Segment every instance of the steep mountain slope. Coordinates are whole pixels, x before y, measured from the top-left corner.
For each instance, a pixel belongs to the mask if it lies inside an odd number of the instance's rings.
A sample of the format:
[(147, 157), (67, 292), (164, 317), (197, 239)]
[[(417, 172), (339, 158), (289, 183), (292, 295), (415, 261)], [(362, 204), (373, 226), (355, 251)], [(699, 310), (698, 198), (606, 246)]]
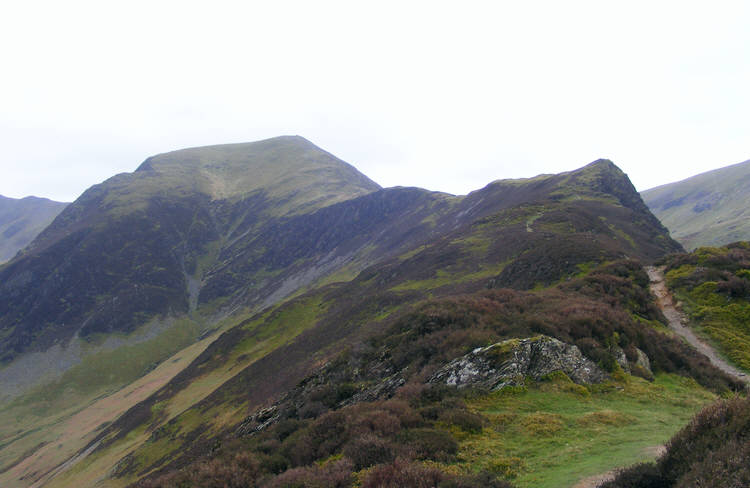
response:
[[(680, 249), (642, 202), (625, 175), (609, 161), (598, 161), (577, 171), (522, 180), (498, 181), (465, 197), (453, 197), (411, 189), (384, 190), (326, 207), (302, 219), (310, 224), (310, 232), (288, 234), (289, 243), (306, 236), (326, 253), (324, 236), (337, 234), (352, 223), (366, 230), (366, 222), (357, 224), (364, 208), (383, 208), (387, 200), (404, 198), (413, 203), (375, 224), (374, 238), (396, 252), (381, 254), (380, 262), (361, 271), (353, 281), (311, 286), (307, 292), (246, 321), (224, 333), (189, 366), (156, 393), (127, 412), (113, 424), (84, 437), (83, 459), (54, 473), (49, 486), (62, 486), (99, 479), (106, 486), (120, 486), (151, 473), (182, 465), (211, 450), (210, 446), (232, 433), (248, 414), (270, 404), (344, 350), (360, 350), (370, 337), (396, 330), (423, 329), (409, 312), (425, 300), (470, 293), (469, 308), (457, 314), (425, 312), (424, 331), (436, 333), (414, 350), (404, 350), (399, 355), (408, 363), (429, 351), (442, 351), (438, 356), (426, 355), (427, 362), (406, 368), (404, 380), (423, 377), (424, 369), (452, 353), (461, 354), (491, 339), (541, 332), (559, 335), (562, 340), (579, 341), (582, 350), (605, 364), (614, 365), (612, 338), (616, 331), (648, 350), (663, 371), (681, 371), (717, 388), (734, 384), (679, 344), (652, 331), (654, 316), (642, 294), (637, 308), (603, 319), (591, 311), (631, 305), (633, 298), (618, 296), (618, 290), (634, 277), (633, 273), (588, 283), (576, 280), (601, 264), (629, 257), (650, 262), (667, 253)], [(573, 305), (559, 319), (577, 325), (573, 334), (554, 319), (524, 318), (518, 327), (506, 327), (518, 321), (510, 317), (500, 320), (499, 328), (471, 334), (472, 323), (457, 318), (473, 316), (486, 300), (481, 290), (505, 287), (542, 290), (516, 296), (499, 291), (493, 300), (526, 310), (556, 310), (564, 304)], [(377, 382), (406, 365), (402, 364), (395, 370), (390, 366), (359, 369), (366, 375), (343, 380), (357, 385), (349, 394)], [(2, 479), (11, 480), (45, 468), (32, 462), (7, 470)], [(575, 306), (583, 289), (602, 290)], [(302, 404), (315, 417), (329, 408)], [(561, 291), (548, 294), (543, 290), (557, 283)], [(233, 269), (231, 252), (221, 266)]]
[(717, 246), (737, 241), (750, 239), (750, 161), (737, 164), (700, 174), (679, 182), (672, 183), (642, 192), (643, 199), (652, 211), (670, 231), (673, 237), (689, 250), (702, 246)]
[(21, 199), (8, 198), (0, 195), (0, 263), (10, 260), (20, 250), (30, 243), (68, 204), (54, 201), (45, 198), (29, 197)]
[(284, 137), (253, 143), (190, 149), (148, 158), (134, 173), (118, 175), (88, 190), (70, 206), (28, 247), (27, 252), (0, 269), (0, 329), (3, 339), (0, 345), (0, 360), (6, 364), (24, 351), (43, 351), (77, 337), (88, 339), (98, 334), (131, 333), (155, 316), (178, 315), (194, 310), (204, 273), (223, 246), (281, 217), (302, 214), (333, 203), (377, 190), (378, 186), (347, 164), (298, 137)]

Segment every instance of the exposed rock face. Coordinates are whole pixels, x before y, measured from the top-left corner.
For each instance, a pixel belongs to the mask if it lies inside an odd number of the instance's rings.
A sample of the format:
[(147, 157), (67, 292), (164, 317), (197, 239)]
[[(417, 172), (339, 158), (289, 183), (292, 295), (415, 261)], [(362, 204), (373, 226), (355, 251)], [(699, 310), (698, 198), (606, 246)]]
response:
[(460, 388), (470, 386), (496, 390), (505, 386), (522, 384), (526, 375), (538, 380), (551, 373), (558, 371), (564, 372), (577, 384), (597, 383), (606, 379), (607, 375), (594, 363), (583, 356), (577, 347), (546, 336), (538, 336), (525, 339), (513, 339), (477, 349), (462, 357), (452, 361), (435, 373), (427, 382), (434, 383), (442, 383)]

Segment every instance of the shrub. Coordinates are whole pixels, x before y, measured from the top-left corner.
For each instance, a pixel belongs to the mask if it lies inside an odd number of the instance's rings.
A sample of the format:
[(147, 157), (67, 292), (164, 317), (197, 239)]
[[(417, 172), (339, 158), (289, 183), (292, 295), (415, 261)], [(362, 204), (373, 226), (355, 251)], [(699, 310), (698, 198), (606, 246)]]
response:
[(458, 444), (449, 433), (441, 430), (426, 428), (404, 430), (398, 437), (413, 453), (415, 458), (420, 459), (430, 459), (438, 461), (446, 461), (451, 459), (458, 451)]
[(347, 488), (353, 485), (354, 479), (352, 472), (352, 466), (350, 462), (344, 459), (321, 466), (315, 466), (296, 468), (285, 472), (275, 477), (267, 486), (271, 488)]
[(672, 485), (667, 482), (653, 463), (641, 463), (619, 471), (614, 480), (606, 482), (600, 485), (599, 488), (670, 488)]
[(356, 471), (378, 464), (387, 463), (393, 461), (395, 457), (394, 452), (391, 445), (384, 440), (374, 436), (370, 435), (354, 439), (345, 446), (343, 451), (345, 456), (353, 462)]
[(603, 485), (602, 488), (661, 488), (710, 486), (734, 488), (750, 486), (750, 399), (735, 398), (728, 400), (721, 400), (705, 408), (694, 417), (688, 425), (679, 432), (669, 441), (665, 455), (660, 458), (657, 464), (640, 464), (620, 472), (614, 480)]
[(514, 488), (511, 484), (506, 481), (500, 480), (492, 474), (485, 471), (480, 472), (480, 473), (473, 475), (460, 476), (442, 481), (438, 486), (438, 488)]
[(525, 464), (521, 458), (517, 457), (511, 457), (499, 456), (488, 466), (488, 470), (495, 474), (499, 475), (505, 478), (512, 479), (519, 475)]
[(474, 433), (480, 433), (487, 421), (480, 415), (469, 411), (465, 409), (453, 409), (447, 410), (439, 414), (439, 420), (458, 427), (465, 432)]
[(371, 433), (384, 436), (390, 436), (395, 434), (401, 430), (402, 424), (400, 419), (392, 413), (382, 409), (377, 409), (371, 411), (363, 412), (352, 420), (350, 428), (351, 431), (358, 434)]
[(734, 298), (742, 298), (750, 295), (750, 281), (733, 275), (729, 277), (727, 281), (722, 281), (717, 283), (717, 292), (729, 295)]
[(396, 461), (393, 463), (377, 466), (367, 474), (362, 483), (362, 488), (433, 488), (439, 486), (440, 483), (448, 478), (443, 472), (436, 468), (428, 467), (415, 463), (410, 463), (402, 461)]
[(289, 460), (278, 452), (277, 452), (268, 456), (260, 457), (260, 465), (263, 470), (269, 473), (276, 474), (284, 472), (289, 466)]

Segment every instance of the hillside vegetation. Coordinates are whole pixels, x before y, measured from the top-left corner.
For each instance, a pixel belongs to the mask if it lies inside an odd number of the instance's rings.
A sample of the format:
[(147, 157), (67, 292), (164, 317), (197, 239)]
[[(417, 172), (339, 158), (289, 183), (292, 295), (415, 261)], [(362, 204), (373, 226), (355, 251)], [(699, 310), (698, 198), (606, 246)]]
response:
[[(747, 461), (750, 456), (750, 420), (748, 399), (737, 398), (721, 400), (705, 408), (668, 442), (666, 453), (655, 462), (638, 464), (620, 472), (614, 481), (604, 484), (601, 488), (676, 488), (701, 486), (742, 487), (750, 485), (750, 472)], [(750, 366), (750, 243), (737, 242), (721, 247), (701, 247), (692, 252), (669, 255), (663, 261), (666, 266), (668, 283), (689, 318), (689, 325), (711, 342), (733, 363), (747, 371)]]
[[(712, 396), (693, 382), (673, 375), (691, 376), (718, 392), (742, 388), (685, 345), (659, 331), (658, 315), (647, 293), (647, 279), (636, 263), (626, 261), (596, 269), (588, 275), (539, 292), (519, 292), (506, 289), (428, 301), (415, 310), (398, 313), (379, 334), (355, 343), (303, 381), (264, 414), (230, 422), (218, 437), (216, 418), (247, 397), (248, 392), (228, 402), (237, 393), (229, 384), (159, 429), (119, 467), (118, 477), (143, 476), (164, 463), (158, 457), (178, 453), (165, 474), (145, 486), (180, 486), (184, 483), (220, 487), (234, 476), (251, 486), (285, 486), (293, 480), (306, 486), (351, 486), (357, 479), (365, 486), (381, 486), (383, 476), (394, 486), (420, 486), (407, 481), (412, 472), (458, 486), (485, 486), (474, 479), (501, 479), (523, 486), (557, 486), (610, 467), (614, 459), (621, 463), (647, 458), (644, 449), (662, 443)], [(575, 385), (563, 372), (538, 381), (526, 377), (520, 386), (493, 393), (424, 384), (437, 368), (477, 347), (506, 338), (532, 336), (541, 332), (576, 344), (613, 377), (602, 385)], [(634, 362), (639, 347), (646, 351), (658, 379), (653, 383), (623, 373), (616, 358), (618, 349)], [(177, 473), (171, 470), (197, 458)], [(550, 452), (558, 453), (555, 462), (549, 462)], [(639, 373), (653, 380), (651, 373), (640, 369)], [(248, 376), (236, 385), (251, 384)], [(271, 419), (271, 427), (258, 426)], [(161, 411), (155, 403), (149, 411)]]
[(703, 173), (685, 180), (665, 185), (642, 192), (642, 197), (651, 210), (669, 230), (672, 236), (690, 251), (701, 246), (719, 246), (737, 241), (750, 239), (750, 161)]
[[(101, 485), (122, 486), (146, 476), (165, 475), (172, 480), (174, 468), (194, 464), (199, 472), (208, 469), (204, 462), (214, 463), (216, 469), (232, 477), (234, 461), (204, 459), (205, 454), (234, 439), (235, 433), (263, 408), (278, 400), (298, 429), (338, 411), (355, 394), (377, 403), (399, 395), (388, 383), (418, 386), (430, 369), (488, 342), (543, 333), (574, 343), (615, 375), (620, 351), (633, 360), (640, 345), (651, 358), (659, 381), (673, 384), (664, 374), (692, 375), (709, 388), (720, 391), (739, 387), (679, 342), (659, 333), (658, 315), (646, 290), (648, 280), (638, 264), (628, 261), (605, 268), (587, 278), (599, 265), (631, 255), (650, 260), (678, 247), (648, 211), (624, 176), (611, 162), (601, 161), (574, 172), (520, 181), (500, 181), (460, 199), (437, 195), (440, 211), (431, 213), (427, 232), (411, 242), (412, 248), (360, 272), (354, 280), (316, 287), (227, 331), (173, 380), (104, 429), (89, 444), (91, 453), (49, 483), (53, 487), (109, 477)], [(402, 432), (401, 426), (376, 442), (388, 446), (399, 436), (426, 435), (426, 454), (393, 453), (393, 465), (382, 463), (372, 476), (421, 476), (427, 471), (444, 482), (466, 483), (506, 476), (499, 472), (473, 473), (473, 462), (454, 468), (429, 464), (454, 459), (461, 439), (443, 429), (439, 404), (434, 417), (416, 418), (415, 433)], [(327, 456), (334, 456), (328, 466), (348, 481), (361, 470), (347, 463), (343, 445), (335, 444), (294, 460), (268, 447), (279, 464), (271, 469), (248, 466), (244, 475), (263, 481), (271, 474), (328, 476), (308, 469)], [(662, 441), (710, 395), (693, 382), (691, 402), (683, 402), (665, 428), (653, 432)], [(447, 441), (448, 456), (428, 454), (433, 437)], [(301, 433), (289, 440), (287, 449), (302, 452), (310, 441)], [(636, 459), (644, 446), (634, 441), (628, 448)], [(285, 408), (283, 398), (293, 398), (294, 408)], [(372, 196), (335, 205), (345, 207)], [(326, 376), (331, 367), (341, 376)], [(295, 390), (296, 385), (311, 385), (309, 389)], [(666, 388), (665, 401), (670, 402), (671, 390)]]
[(733, 363), (746, 371), (750, 371), (750, 244), (746, 242), (737, 242), (720, 248), (702, 247), (691, 253), (671, 255), (664, 260), (667, 266), (666, 276), (669, 287), (681, 302), (683, 310), (689, 318), (689, 325), (713, 344)]
[[(191, 149), (150, 158), (135, 173), (117, 176), (90, 190), (58, 217), (24, 254), (0, 270), (0, 330), (5, 361), (0, 380), (19, 389), (0, 411), (0, 483), (4, 486), (193, 486), (355, 486), (554, 486), (627, 463), (651, 459), (653, 446), (662, 443), (705, 403), (743, 387), (666, 331), (641, 267), (683, 249), (650, 212), (622, 171), (604, 159), (574, 171), (519, 180), (498, 180), (464, 197), (411, 188), (381, 189), (341, 161), (300, 138), (285, 137), (250, 144)], [(591, 371), (591, 382), (563, 369), (515, 375), (500, 391), (438, 382), (432, 375), (473, 351), (495, 345), (495, 361), (507, 361), (513, 344), (555, 341), (565, 360)], [(22, 381), (34, 368), (57, 372), (48, 382), (24, 390)], [(545, 461), (553, 451), (560, 455), (556, 462)]]

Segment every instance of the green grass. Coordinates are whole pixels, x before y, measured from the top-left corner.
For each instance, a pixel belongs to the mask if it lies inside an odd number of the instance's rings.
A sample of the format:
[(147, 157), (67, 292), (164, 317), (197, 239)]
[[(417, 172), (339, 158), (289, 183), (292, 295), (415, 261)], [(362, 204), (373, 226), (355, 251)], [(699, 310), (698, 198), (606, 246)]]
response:
[(691, 379), (670, 375), (658, 375), (654, 384), (631, 376), (622, 382), (584, 388), (565, 379), (533, 384), (528, 388), (505, 389), (470, 401), (470, 406), (491, 420), (480, 434), (462, 434), (459, 462), (451, 468), (465, 471), (487, 469), (512, 480), (519, 487), (570, 487), (582, 478), (641, 461), (653, 459), (655, 447), (663, 444), (692, 417), (697, 410), (715, 398)]
[(98, 400), (139, 378), (173, 353), (194, 342), (199, 333), (199, 326), (194, 322), (186, 318), (177, 320), (154, 338), (140, 343), (122, 346), (113, 350), (96, 352), (84, 357), (80, 363), (66, 371), (58, 380), (41, 386), (3, 406), (0, 411), (0, 467), (6, 467), (25, 453), (29, 453), (43, 444), (60, 442), (58, 427), (69, 418)]
[(392, 288), (393, 291), (432, 290), (449, 285), (469, 282), (493, 277), (500, 274), (508, 262), (505, 262), (487, 266), (475, 272), (457, 272), (453, 273), (443, 270), (438, 270), (433, 278), (422, 280), (414, 280), (406, 281)]
[(678, 291), (676, 295), (683, 303), (683, 309), (687, 312), (691, 322), (691, 326), (701, 335), (705, 337), (718, 348), (720, 352), (736, 365), (750, 372), (750, 302), (742, 299), (730, 299), (724, 295), (716, 293), (716, 282), (706, 282), (689, 291), (685, 290)]
[[(726, 293), (721, 293), (718, 288), (718, 282), (702, 278), (692, 278), (695, 274), (707, 269), (721, 269), (716, 263), (728, 255), (728, 248), (700, 247), (692, 253), (697, 259), (697, 264), (683, 264), (669, 270), (666, 274), (667, 283), (677, 299), (682, 303), (682, 308), (689, 318), (691, 328), (713, 345), (730, 361), (741, 368), (750, 371), (750, 300), (746, 297), (733, 297)], [(734, 272), (737, 277), (746, 279), (750, 274), (750, 270), (741, 267)]]

